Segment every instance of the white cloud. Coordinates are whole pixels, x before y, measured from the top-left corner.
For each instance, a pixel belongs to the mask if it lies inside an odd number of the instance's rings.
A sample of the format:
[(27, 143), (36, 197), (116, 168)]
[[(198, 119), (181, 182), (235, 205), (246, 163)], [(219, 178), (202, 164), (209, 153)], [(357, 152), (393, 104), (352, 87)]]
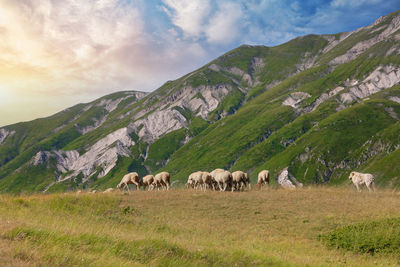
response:
[[(206, 17), (210, 14), (210, 4), (209, 0), (189, 0), (191, 1), (183, 0), (163, 0), (163, 3), (170, 9), (163, 9), (171, 18), (174, 25), (178, 27), (183, 31), (185, 36), (192, 37), (200, 37), (203, 30)], [(172, 10), (172, 12), (169, 11)]]
[(240, 5), (236, 3), (225, 2), (222, 4), (220, 4), (218, 12), (211, 18), (207, 28), (206, 27), (206, 32), (207, 40), (212, 43), (230, 43), (238, 38), (241, 32), (241, 19), (243, 15), (243, 12)]

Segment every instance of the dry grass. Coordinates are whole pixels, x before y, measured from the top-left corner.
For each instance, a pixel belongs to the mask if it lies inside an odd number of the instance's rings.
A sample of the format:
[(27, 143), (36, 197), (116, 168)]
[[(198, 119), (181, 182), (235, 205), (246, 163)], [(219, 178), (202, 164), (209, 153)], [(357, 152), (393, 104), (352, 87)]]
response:
[(94, 265), (98, 266), (123, 265), (216, 265), (220, 266), (243, 265), (271, 265), (352, 266), (399, 265), (400, 261), (397, 255), (374, 256), (329, 249), (317, 239), (318, 235), (327, 233), (338, 227), (354, 223), (400, 216), (400, 194), (388, 190), (375, 193), (358, 193), (349, 188), (323, 187), (311, 187), (293, 191), (277, 189), (236, 193), (226, 192), (204, 192), (188, 190), (177, 190), (154, 192), (133, 192), (129, 195), (120, 193), (104, 194), (89, 194), (37, 195), (21, 197), (0, 196), (0, 265)]

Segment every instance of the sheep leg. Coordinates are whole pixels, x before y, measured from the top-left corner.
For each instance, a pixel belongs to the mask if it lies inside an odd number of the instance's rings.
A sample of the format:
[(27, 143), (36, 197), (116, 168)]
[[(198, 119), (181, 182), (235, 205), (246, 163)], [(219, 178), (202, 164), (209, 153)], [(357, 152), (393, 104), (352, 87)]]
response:
[(227, 191), (226, 190), (228, 186), (228, 184), (227, 183), (223, 183), (224, 185), (223, 191)]
[(135, 182), (132, 182), (135, 184), (136, 188), (136, 190), (140, 190), (140, 186), (139, 183)]
[(358, 192), (361, 192), (361, 190), (358, 184), (355, 184), (356, 188)]
[(220, 182), (218, 182), (218, 186), (220, 190), (220, 191), (224, 191), (223, 190)]

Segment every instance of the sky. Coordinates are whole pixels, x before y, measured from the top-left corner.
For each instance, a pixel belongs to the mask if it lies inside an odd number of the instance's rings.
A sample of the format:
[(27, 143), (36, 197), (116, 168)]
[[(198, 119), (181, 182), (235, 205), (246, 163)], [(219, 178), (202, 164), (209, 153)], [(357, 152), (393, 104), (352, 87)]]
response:
[(124, 90), (153, 91), (169, 80), (173, 80), (198, 68), (224, 53), (243, 44), (274, 46), (306, 34), (327, 34), (353, 30), (373, 23), (378, 17), (400, 9), (400, 0), (304, 0), (300, 1), (278, 0), (70, 0), (0, 0), (0, 126), (47, 116), (78, 103), (84, 103), (113, 92)]

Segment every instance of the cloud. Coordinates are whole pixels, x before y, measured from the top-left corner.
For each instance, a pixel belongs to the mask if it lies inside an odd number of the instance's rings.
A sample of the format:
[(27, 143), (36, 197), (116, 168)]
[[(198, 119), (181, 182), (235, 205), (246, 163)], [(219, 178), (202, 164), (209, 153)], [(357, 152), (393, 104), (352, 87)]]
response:
[(205, 19), (210, 13), (210, 0), (192, 0), (188, 1), (184, 0), (163, 0), (163, 2), (167, 8), (163, 9), (172, 19), (172, 23), (183, 31), (184, 35), (188, 37), (200, 37), (203, 31)]
[(205, 31), (207, 37), (207, 41), (213, 43), (230, 43), (238, 38), (242, 30), (241, 27), (242, 24), (240, 23), (243, 16), (243, 12), (240, 4), (228, 2), (225, 2), (221, 4), (220, 3), (218, 12), (211, 18), (207, 27)]
[(302, 1), (280, 0), (87, 0), (0, 0), (0, 96), (1, 111), (7, 110), (17, 112), (17, 103), (29, 103), (43, 113), (30, 111), (29, 114), (49, 114), (76, 103), (92, 100), (105, 94), (120, 90), (139, 90), (150, 91), (155, 89), (167, 80), (171, 80), (194, 70), (233, 48), (245, 43), (255, 45), (259, 44), (271, 46), (283, 43), (297, 36), (312, 33), (333, 33), (352, 30), (371, 23), (378, 17), (400, 8), (400, 2), (395, 0), (306, 0)]

